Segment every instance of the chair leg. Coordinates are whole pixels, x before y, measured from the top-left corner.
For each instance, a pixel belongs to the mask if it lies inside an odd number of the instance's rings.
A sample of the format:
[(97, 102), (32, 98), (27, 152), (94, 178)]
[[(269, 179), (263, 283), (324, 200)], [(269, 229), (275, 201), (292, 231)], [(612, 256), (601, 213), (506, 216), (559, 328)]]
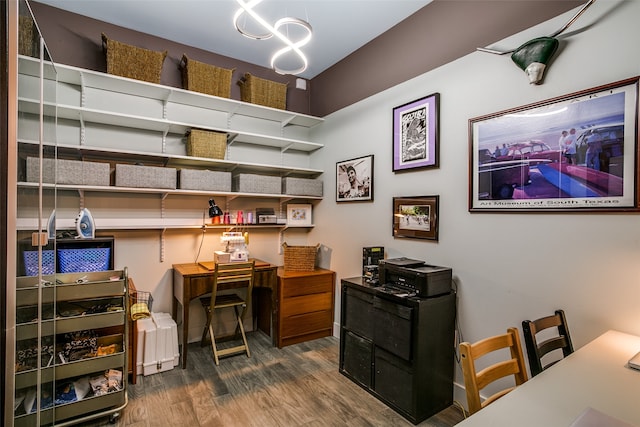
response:
[(234, 308), (236, 316), (238, 322), (238, 326), (240, 330), (245, 351), (247, 355), (247, 357), (251, 357), (251, 356), (247, 340), (245, 333), (243, 324), (242, 315), (243, 313), (244, 315), (244, 308), (242, 314), (239, 314), (236, 306)]
[(202, 336), (201, 341), (201, 347), (204, 347), (207, 334), (209, 331), (209, 327), (211, 324), (212, 318), (212, 314), (210, 310), (207, 310), (207, 321), (204, 327)]
[(216, 365), (219, 365), (219, 361), (218, 352), (215, 341), (215, 339), (213, 326), (210, 322), (209, 327), (209, 331), (211, 339), (211, 343), (214, 356), (214, 360)]

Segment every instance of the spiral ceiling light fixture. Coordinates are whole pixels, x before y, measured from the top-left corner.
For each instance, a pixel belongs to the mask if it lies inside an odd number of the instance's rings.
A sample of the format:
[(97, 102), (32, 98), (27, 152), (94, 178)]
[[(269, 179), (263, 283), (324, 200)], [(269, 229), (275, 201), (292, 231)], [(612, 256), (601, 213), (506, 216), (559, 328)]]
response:
[[(271, 58), (271, 66), (278, 74), (290, 74), (295, 75), (304, 72), (308, 66), (308, 60), (300, 48), (305, 45), (311, 40), (312, 34), (312, 28), (309, 23), (301, 19), (292, 17), (285, 17), (277, 20), (273, 26), (255, 12), (254, 7), (263, 1), (261, 0), (254, 0), (248, 1), (240, 0), (236, 0), (241, 8), (234, 14), (233, 23), (236, 29), (243, 35), (249, 38), (257, 40), (265, 40), (275, 36), (285, 44), (285, 47), (275, 52)], [(239, 19), (245, 12), (267, 31), (261, 34), (250, 33), (240, 26)], [(302, 64), (298, 69), (286, 69), (280, 68), (277, 64), (278, 60), (288, 54), (294, 54), (298, 56)], [(297, 41), (293, 41), (282, 32), (281, 29), (286, 29), (289, 25), (301, 27), (307, 34)]]

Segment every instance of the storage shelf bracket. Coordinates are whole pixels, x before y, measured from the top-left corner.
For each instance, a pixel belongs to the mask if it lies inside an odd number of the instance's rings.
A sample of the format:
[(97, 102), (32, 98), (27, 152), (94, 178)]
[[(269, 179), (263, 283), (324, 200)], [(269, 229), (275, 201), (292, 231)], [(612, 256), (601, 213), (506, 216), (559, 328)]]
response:
[(161, 199), (160, 214), (161, 218), (165, 219), (165, 199), (168, 197), (169, 193), (165, 193), (167, 192), (163, 193), (162, 192)]
[(295, 116), (292, 115), (285, 119), (281, 122), (281, 130), (283, 133), (283, 137), (284, 135), (284, 128), (288, 126), (295, 117)]
[(282, 197), (280, 200), (281, 211), (283, 210), (282, 205), (294, 199), (293, 197)]
[(171, 92), (170, 91), (167, 95), (167, 98), (163, 99), (162, 106), (162, 118), (166, 120), (168, 119), (168, 105), (169, 101), (168, 99), (170, 96)]
[(161, 152), (164, 154), (166, 154), (166, 142), (169, 129), (165, 129), (162, 133), (162, 145)]
[(278, 232), (278, 244), (277, 253), (278, 255), (282, 255), (283, 253), (284, 233), (285, 232), (287, 227), (285, 227)]
[(80, 146), (82, 146), (86, 144), (86, 129), (84, 119), (82, 113), (81, 113), (79, 118), (80, 124)]
[(80, 210), (84, 209), (85, 205), (85, 194), (83, 189), (78, 189), (79, 201), (79, 208)]
[(289, 150), (294, 144), (292, 143), (282, 147), (281, 149), (281, 153), (283, 153)]
[(232, 118), (236, 115), (238, 110), (240, 107), (240, 105), (236, 105), (233, 109), (228, 111), (227, 118), (227, 127), (230, 128), (231, 128), (231, 122)]
[(238, 135), (237, 133), (228, 133), (227, 142), (227, 153), (226, 155), (227, 159), (231, 159), (231, 150), (232, 146), (236, 140), (236, 139)]
[(164, 228), (160, 230), (160, 242), (159, 240), (160, 246), (160, 263), (164, 262), (165, 258), (165, 234), (166, 228)]
[(80, 104), (83, 109), (86, 105), (86, 90), (85, 73), (81, 72), (80, 73), (81, 94)]
[[(81, 92), (80, 103), (82, 109), (86, 107), (86, 81), (85, 73), (80, 72), (80, 77)], [(86, 131), (84, 119), (82, 113), (80, 113), (80, 146), (85, 145), (86, 141)]]

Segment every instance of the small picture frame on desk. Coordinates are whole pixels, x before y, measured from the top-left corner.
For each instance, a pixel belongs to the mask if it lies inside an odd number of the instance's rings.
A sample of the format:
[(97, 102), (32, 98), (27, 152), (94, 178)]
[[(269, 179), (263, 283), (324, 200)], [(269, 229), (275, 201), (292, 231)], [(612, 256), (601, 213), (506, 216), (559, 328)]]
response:
[(287, 226), (294, 227), (298, 226), (303, 227), (312, 225), (312, 204), (287, 204)]

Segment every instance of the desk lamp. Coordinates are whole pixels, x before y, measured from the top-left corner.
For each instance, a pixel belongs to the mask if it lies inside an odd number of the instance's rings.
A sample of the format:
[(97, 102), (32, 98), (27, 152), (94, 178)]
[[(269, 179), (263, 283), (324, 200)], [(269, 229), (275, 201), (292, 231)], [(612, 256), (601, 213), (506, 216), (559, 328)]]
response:
[(209, 216), (211, 219), (211, 223), (214, 224), (218, 224), (222, 221), (220, 219), (223, 214), (223, 212), (220, 207), (218, 207), (215, 203), (214, 199), (209, 199)]

